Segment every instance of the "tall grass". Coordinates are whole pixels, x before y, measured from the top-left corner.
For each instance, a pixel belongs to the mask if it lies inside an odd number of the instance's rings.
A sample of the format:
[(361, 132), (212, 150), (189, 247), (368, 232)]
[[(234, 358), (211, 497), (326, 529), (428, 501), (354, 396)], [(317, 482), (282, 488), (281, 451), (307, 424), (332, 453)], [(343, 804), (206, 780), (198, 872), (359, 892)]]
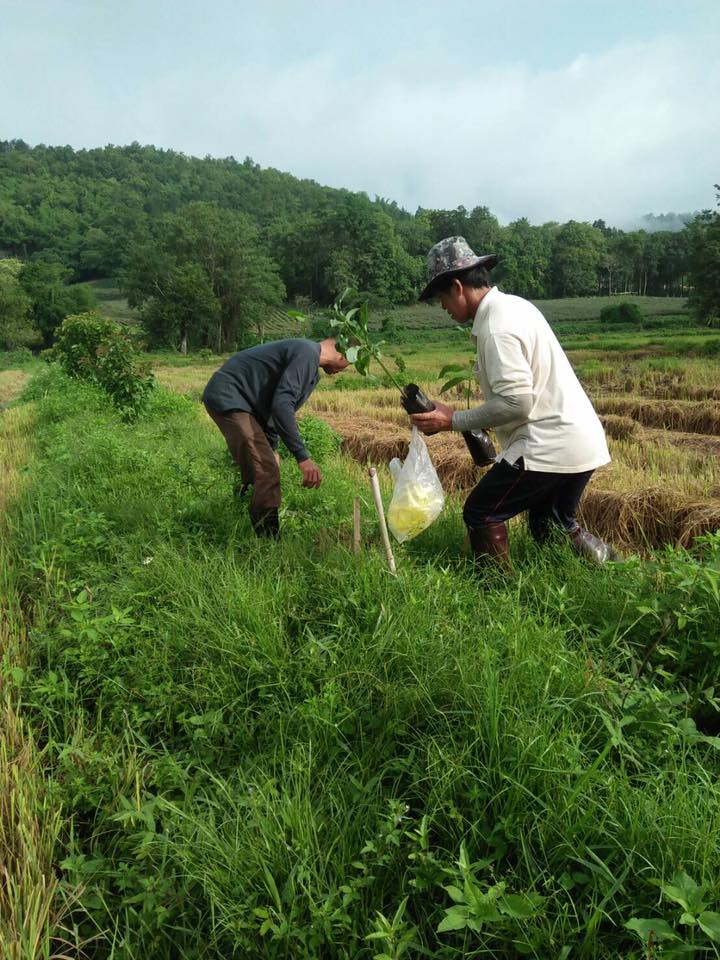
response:
[[(65, 956), (65, 949), (79, 946), (76, 938), (63, 925), (67, 902), (61, 893), (55, 869), (55, 860), (61, 829), (61, 812), (46, 788), (42, 767), (42, 756), (32, 732), (23, 718), (18, 688), (22, 684), (28, 659), (28, 641), (21, 614), (15, 580), (16, 564), (7, 543), (8, 535), (5, 516), (10, 504), (19, 497), (26, 478), (23, 471), (32, 454), (31, 432), (35, 422), (34, 411), (28, 407), (9, 410), (0, 415), (0, 458), (3, 468), (0, 478), (0, 955), (5, 960), (48, 960)], [(22, 382), (16, 379), (14, 385), (16, 391)]]
[[(665, 585), (636, 565), (597, 571), (576, 560), (562, 543), (539, 552), (513, 525), (513, 577), (479, 576), (463, 556), (459, 504), (452, 500), (437, 525), (399, 551), (399, 577), (387, 577), (361, 470), (329, 458), (321, 491), (302, 491), (294, 463), (283, 464), (283, 541), (258, 543), (232, 493), (232, 474), (219, 436), (194, 403), (159, 392), (145, 420), (132, 427), (121, 423), (99, 395), (53, 374), (30, 386), (37, 418), (32, 478), (9, 513), (8, 551), (31, 640), (13, 684), (29, 732), (44, 745), (45, 794), (66, 823), (55, 859), (63, 886), (78, 895), (68, 921), (95, 958), (368, 958), (382, 954), (439, 957), (642, 957), (624, 923), (632, 916), (662, 916), (654, 883), (683, 866), (699, 882), (715, 883), (720, 865), (718, 759), (712, 740), (688, 724), (713, 715), (705, 655), (687, 659), (695, 644), (709, 643), (718, 611), (700, 587), (675, 587), (674, 570), (707, 569), (690, 555), (659, 560)], [(442, 930), (458, 891), (516, 906), (481, 925)], [(664, 596), (670, 610), (690, 588), (696, 613), (683, 625), (669, 613), (661, 651), (649, 656), (657, 619), (641, 610)], [(356, 558), (349, 548), (353, 495), (363, 495), (364, 553)]]

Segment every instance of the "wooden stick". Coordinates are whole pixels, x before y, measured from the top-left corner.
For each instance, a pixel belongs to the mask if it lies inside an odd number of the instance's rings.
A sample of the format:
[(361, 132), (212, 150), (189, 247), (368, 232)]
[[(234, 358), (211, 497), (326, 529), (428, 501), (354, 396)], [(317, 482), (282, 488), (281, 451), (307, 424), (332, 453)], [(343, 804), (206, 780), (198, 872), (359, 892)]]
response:
[(353, 503), (353, 551), (355, 555), (359, 555), (361, 551), (361, 525), (360, 502), (360, 498), (355, 496)]
[(391, 546), (387, 528), (377, 472), (373, 466), (368, 470), (372, 488), (375, 504), (379, 519), (381, 534), (386, 554), (388, 565), (392, 575), (396, 576), (396, 568), (395, 561)]

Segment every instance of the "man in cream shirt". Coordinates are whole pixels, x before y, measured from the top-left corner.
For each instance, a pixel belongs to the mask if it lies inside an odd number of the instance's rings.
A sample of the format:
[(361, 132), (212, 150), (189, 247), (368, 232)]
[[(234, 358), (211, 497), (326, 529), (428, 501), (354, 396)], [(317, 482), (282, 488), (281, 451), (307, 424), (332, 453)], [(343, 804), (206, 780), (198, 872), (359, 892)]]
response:
[(473, 553), (481, 562), (493, 558), (509, 567), (506, 520), (527, 511), (530, 533), (539, 543), (546, 540), (554, 527), (567, 534), (574, 549), (600, 563), (617, 557), (611, 547), (581, 528), (575, 516), (584, 490), (594, 470), (610, 461), (603, 427), (561, 347), (545, 318), (530, 301), (503, 293), (492, 286), (488, 272), (499, 260), (495, 255), (476, 256), (463, 237), (451, 237), (437, 243), (428, 254), (429, 282), (420, 296), (421, 301), (436, 298), (457, 324), (471, 323), (477, 346), (477, 376), (486, 402), (473, 409), (459, 412), (439, 402), (431, 413), (413, 415), (413, 423), (426, 433), (448, 430), (464, 431), (493, 428), (502, 448), (497, 460), (469, 495), (463, 511)]

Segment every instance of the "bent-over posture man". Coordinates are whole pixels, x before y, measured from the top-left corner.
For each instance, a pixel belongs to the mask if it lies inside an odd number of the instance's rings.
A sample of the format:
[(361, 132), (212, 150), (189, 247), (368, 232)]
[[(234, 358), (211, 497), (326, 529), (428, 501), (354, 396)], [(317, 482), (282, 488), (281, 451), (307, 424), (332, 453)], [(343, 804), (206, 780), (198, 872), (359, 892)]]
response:
[(486, 402), (471, 410), (457, 411), (439, 402), (431, 413), (414, 415), (411, 420), (423, 431), (494, 429), (503, 451), (470, 494), (464, 506), (464, 518), (473, 552), (477, 560), (492, 558), (509, 567), (507, 519), (527, 511), (531, 536), (540, 543), (547, 539), (553, 528), (565, 531), (576, 551), (600, 562), (618, 557), (611, 547), (581, 528), (575, 516), (584, 490), (594, 470), (610, 461), (603, 427), (557, 339), (541, 312), (527, 300), (503, 293), (492, 285), (488, 271), (499, 261), (495, 255), (476, 256), (463, 237), (449, 237), (434, 245), (427, 256), (429, 281), (419, 299), (436, 299), (457, 324), (471, 323), (477, 347), (477, 376)]
[(281, 438), (298, 463), (304, 487), (317, 488), (321, 482), (321, 474), (304, 445), (298, 429), (295, 414), (318, 384), (320, 368), (332, 375), (348, 367), (348, 360), (337, 350), (334, 337), (318, 342), (301, 339), (285, 339), (246, 349), (231, 356), (211, 378), (204, 391), (202, 399), (208, 413), (222, 432), (230, 452), (241, 473), (243, 495), (251, 485), (253, 490), (250, 506), (250, 516), (256, 535), (260, 537), (279, 537), (278, 509), (281, 501), (278, 443)]

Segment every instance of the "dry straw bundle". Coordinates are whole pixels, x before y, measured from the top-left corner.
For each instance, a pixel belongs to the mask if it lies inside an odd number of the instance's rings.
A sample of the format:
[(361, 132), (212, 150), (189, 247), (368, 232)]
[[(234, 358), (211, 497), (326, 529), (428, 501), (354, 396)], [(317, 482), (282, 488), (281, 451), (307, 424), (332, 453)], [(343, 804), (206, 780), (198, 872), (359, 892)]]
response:
[[(720, 528), (720, 498), (712, 496), (704, 499), (678, 476), (672, 481), (645, 466), (645, 473), (634, 464), (629, 454), (634, 451), (666, 465), (668, 472), (674, 464), (674, 451), (651, 445), (649, 452), (644, 445), (632, 442), (632, 437), (639, 428), (635, 421), (623, 416), (614, 416), (606, 426), (611, 436), (618, 433), (623, 435), (615, 453), (619, 460), (611, 469), (599, 472), (585, 494), (581, 513), (584, 523), (596, 534), (620, 546), (641, 550), (657, 547), (670, 543), (688, 545), (695, 536)], [(408, 433), (392, 424), (365, 417), (330, 416), (325, 417), (343, 438), (342, 451), (359, 462), (387, 463), (394, 457), (405, 458), (408, 450)], [(468, 491), (480, 478), (482, 473), (472, 462), (461, 438), (453, 433), (428, 438), (428, 446), (443, 487), (448, 492)], [(653, 480), (648, 484), (647, 473), (651, 473)]]
[(595, 407), (599, 415), (617, 415), (631, 418), (646, 426), (713, 435), (720, 433), (720, 404), (710, 401), (703, 402), (650, 400), (628, 397), (604, 397), (595, 400)]
[(720, 499), (684, 502), (678, 499), (677, 490), (667, 487), (661, 487), (624, 491), (602, 489), (590, 486), (583, 499), (580, 514), (584, 523), (596, 534), (616, 544), (638, 549), (655, 548), (667, 544), (689, 545), (694, 537), (720, 528)]
[(600, 417), (604, 428), (607, 435), (615, 439), (623, 440), (630, 439), (636, 436), (638, 431), (639, 425), (636, 420), (630, 417), (612, 414), (607, 414)]

